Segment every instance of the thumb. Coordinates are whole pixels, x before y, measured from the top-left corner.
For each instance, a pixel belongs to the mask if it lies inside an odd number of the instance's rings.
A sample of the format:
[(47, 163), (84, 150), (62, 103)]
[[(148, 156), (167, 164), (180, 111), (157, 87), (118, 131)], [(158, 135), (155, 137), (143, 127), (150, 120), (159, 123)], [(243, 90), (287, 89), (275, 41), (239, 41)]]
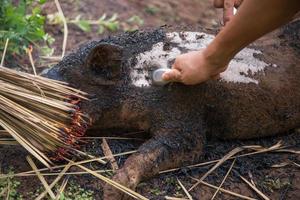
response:
[(165, 72), (162, 76), (163, 80), (173, 82), (181, 82), (181, 72), (179, 70), (175, 69), (171, 69), (170, 71)]

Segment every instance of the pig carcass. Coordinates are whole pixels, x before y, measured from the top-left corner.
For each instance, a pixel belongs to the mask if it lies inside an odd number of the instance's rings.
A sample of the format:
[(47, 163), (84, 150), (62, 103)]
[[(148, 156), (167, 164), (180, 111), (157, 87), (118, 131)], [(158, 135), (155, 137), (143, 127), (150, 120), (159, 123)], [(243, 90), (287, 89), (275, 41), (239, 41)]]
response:
[[(47, 73), (48, 77), (63, 80), (78, 88), (91, 94), (93, 98), (88, 102), (83, 103), (82, 108), (92, 118), (93, 124), (92, 128), (100, 130), (117, 129), (144, 130), (150, 134), (151, 138), (140, 147), (138, 152), (129, 157), (122, 168), (117, 172), (113, 179), (126, 186), (134, 189), (140, 181), (156, 175), (159, 171), (180, 166), (197, 160), (202, 153), (207, 137), (213, 137), (223, 139), (243, 139), (263, 137), (285, 132), (289, 130), (300, 126), (300, 49), (299, 44), (300, 22), (296, 21), (254, 43), (237, 54), (219, 80), (213, 80), (196, 86), (188, 86), (178, 83), (171, 83), (164, 86), (154, 86), (150, 76), (155, 69), (163, 67), (170, 67), (176, 56), (186, 52), (205, 48), (214, 38), (215, 32), (211, 30), (198, 29), (163, 27), (156, 30), (148, 30), (122, 34), (91, 42), (81, 46), (77, 51), (68, 55)], [(121, 199), (126, 198), (123, 194), (111, 187), (107, 186), (104, 191), (104, 199)]]

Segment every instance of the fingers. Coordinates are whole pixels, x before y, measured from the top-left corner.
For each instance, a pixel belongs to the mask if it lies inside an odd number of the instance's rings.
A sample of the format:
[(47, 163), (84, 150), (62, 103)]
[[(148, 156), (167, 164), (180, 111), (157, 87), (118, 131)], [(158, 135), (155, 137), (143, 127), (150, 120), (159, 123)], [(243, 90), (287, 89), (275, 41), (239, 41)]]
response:
[(162, 80), (173, 82), (181, 82), (181, 72), (178, 70), (173, 68), (173, 69), (169, 71), (164, 73), (162, 77), (164, 79)]
[(223, 19), (225, 26), (227, 22), (229, 22), (232, 17), (233, 17), (234, 13), (234, 2), (236, 1), (232, 0), (224, 0), (224, 4)]
[[(224, 0), (214, 0), (213, 4), (215, 8), (224, 8)], [(240, 7), (241, 3), (242, 5), (243, 0), (233, 0), (234, 2), (234, 7), (236, 8)]]
[(235, 8), (239, 8), (243, 1), (244, 0), (235, 0), (234, 4)]
[(223, 8), (224, 6), (224, 0), (214, 0), (214, 2), (213, 3), (215, 8)]
[(219, 8), (223, 8), (223, 21), (225, 25), (233, 16), (234, 14), (234, 8), (237, 8), (242, 4), (243, 0), (214, 0), (214, 7)]

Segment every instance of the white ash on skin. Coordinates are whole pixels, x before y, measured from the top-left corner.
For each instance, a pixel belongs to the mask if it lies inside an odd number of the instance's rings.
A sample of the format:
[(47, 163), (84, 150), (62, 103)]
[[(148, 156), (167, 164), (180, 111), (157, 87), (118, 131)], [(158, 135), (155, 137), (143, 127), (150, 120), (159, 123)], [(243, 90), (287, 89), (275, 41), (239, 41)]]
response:
[[(155, 66), (161, 68), (165, 68), (170, 67), (170, 63), (179, 55), (186, 52), (200, 50), (206, 48), (209, 43), (213, 40), (215, 36), (213, 35), (200, 32), (173, 32), (166, 35), (170, 43), (172, 44), (170, 49), (164, 50), (164, 43), (160, 42), (154, 45), (151, 50), (140, 54), (137, 57), (138, 62), (133, 68), (131, 74), (132, 82), (135, 86), (140, 87), (149, 87), (151, 84), (151, 80), (149, 79), (150, 73), (150, 67)], [(221, 74), (221, 81), (231, 82), (236, 83), (251, 83), (258, 84), (258, 80), (254, 78), (250, 77), (262, 71), (267, 67), (278, 67), (264, 62), (255, 57), (254, 55), (258, 55), (263, 53), (261, 51), (249, 48), (245, 48), (238, 53), (230, 63), (226, 71)]]

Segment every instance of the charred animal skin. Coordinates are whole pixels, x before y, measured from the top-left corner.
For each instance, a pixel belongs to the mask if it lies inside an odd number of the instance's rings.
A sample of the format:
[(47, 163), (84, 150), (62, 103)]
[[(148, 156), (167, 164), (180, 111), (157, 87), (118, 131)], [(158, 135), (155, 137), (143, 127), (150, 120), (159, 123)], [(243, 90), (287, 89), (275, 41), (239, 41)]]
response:
[[(264, 51), (259, 59), (278, 67), (268, 67), (254, 76), (259, 80), (259, 84), (249, 83), (235, 83), (220, 81), (212, 81), (196, 86), (186, 86), (176, 83), (167, 85), (163, 87), (138, 87), (134, 85), (130, 72), (137, 62), (137, 57), (140, 53), (148, 51), (157, 43), (163, 42), (166, 49), (170, 44), (166, 36), (167, 28), (162, 28), (157, 30), (129, 33), (88, 43), (66, 57), (56, 66), (48, 72), (47, 77), (64, 80), (76, 87), (93, 95), (92, 100), (82, 105), (82, 109), (88, 113), (94, 122), (93, 129), (107, 129), (116, 128), (146, 130), (152, 137), (139, 148), (139, 152), (129, 157), (122, 168), (115, 175), (114, 180), (134, 189), (140, 181), (155, 175), (161, 170), (180, 166), (197, 160), (202, 153), (202, 149), (207, 137), (211, 137), (223, 139), (242, 139), (263, 137), (281, 133), (300, 126), (300, 68), (299, 49), (292, 48), (287, 44), (294, 41), (289, 41), (289, 32), (280, 31), (262, 40), (253, 47)], [(108, 186), (104, 189), (104, 199), (123, 199), (127, 197)], [(153, 70), (159, 66), (155, 66), (146, 70)]]

